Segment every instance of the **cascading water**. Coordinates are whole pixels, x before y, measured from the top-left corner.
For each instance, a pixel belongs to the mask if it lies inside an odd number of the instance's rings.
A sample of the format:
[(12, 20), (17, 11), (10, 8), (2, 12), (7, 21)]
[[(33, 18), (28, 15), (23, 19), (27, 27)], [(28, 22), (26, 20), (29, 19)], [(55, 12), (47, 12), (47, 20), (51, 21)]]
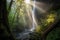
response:
[[(27, 4), (26, 9), (27, 13), (27, 16), (29, 20), (30, 25), (29, 23), (28, 26), (29, 24), (29, 28), (27, 30), (25, 27), (25, 29), (22, 33), (18, 33), (16, 36), (17, 39), (25, 40), (23, 39), (28, 40), (29, 40), (30, 36), (29, 34), (34, 32), (35, 29), (37, 25), (37, 23), (35, 19), (35, 13), (34, 15), (35, 9), (35, 0), (33, 2), (33, 6), (32, 4), (33, 8), (32, 7), (30, 11), (30, 5)], [(31, 3), (29, 1), (27, 2), (27, 0), (24, 2), (28, 3)], [(30, 22), (31, 22), (31, 23), (30, 24)], [(29, 39), (26, 39), (27, 38)]]
[(35, 19), (35, 1), (37, 0), (34, 0), (33, 6), (32, 15), (32, 29), (31, 27), (30, 31), (34, 31), (35, 27), (36, 29), (37, 23)]

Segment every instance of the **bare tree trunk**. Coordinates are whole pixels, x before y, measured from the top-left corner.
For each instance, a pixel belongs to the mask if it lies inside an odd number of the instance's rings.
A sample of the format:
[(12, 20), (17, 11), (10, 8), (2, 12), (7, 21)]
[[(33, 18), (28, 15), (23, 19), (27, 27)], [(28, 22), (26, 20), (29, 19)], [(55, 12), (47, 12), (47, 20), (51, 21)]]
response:
[(11, 32), (8, 21), (8, 15), (9, 11), (8, 13), (7, 8), (6, 2), (7, 4), (6, 0), (2, 0), (0, 1), (1, 5), (0, 7), (1, 9), (0, 8), (1, 14), (1, 18), (2, 16), (1, 20), (2, 18), (1, 22), (4, 26), (9, 34), (10, 34), (9, 39), (11, 40), (15, 40)]

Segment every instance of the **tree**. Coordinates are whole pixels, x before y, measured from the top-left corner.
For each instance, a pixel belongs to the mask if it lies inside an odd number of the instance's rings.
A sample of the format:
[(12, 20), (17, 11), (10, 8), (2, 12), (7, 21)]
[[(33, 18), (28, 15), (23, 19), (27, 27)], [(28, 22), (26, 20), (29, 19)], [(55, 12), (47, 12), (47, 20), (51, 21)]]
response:
[[(2, 0), (0, 1), (1, 5), (1, 10), (0, 8), (1, 17), (2, 21), (1, 19), (1, 24), (3, 24), (3, 27), (7, 29), (6, 30), (9, 34), (10, 35), (8, 39), (5, 40), (11, 39), (9, 40), (14, 40), (15, 39), (12, 34), (10, 28), (9, 29), (8, 17), (9, 12), (7, 11), (6, 4), (7, 3), (6, 0)], [(4, 37), (3, 39), (5, 39)], [(2, 26), (1, 25), (1, 27), (2, 27)], [(4, 31), (3, 30), (3, 32), (4, 32)], [(3, 34), (2, 33), (2, 35), (3, 35)], [(2, 39), (1, 38), (1, 40), (2, 40)]]

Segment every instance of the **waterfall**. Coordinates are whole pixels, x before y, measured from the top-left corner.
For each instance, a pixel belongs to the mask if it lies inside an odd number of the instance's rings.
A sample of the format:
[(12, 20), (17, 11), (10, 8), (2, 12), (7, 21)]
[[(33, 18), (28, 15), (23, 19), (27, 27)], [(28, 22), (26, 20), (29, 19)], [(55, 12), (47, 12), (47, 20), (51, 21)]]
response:
[(31, 27), (30, 31), (34, 31), (37, 25), (37, 23), (35, 17), (35, 2), (37, 1), (34, 0), (33, 6), (32, 15), (32, 29)]
[[(15, 37), (18, 39), (24, 40), (25, 38), (29, 38), (31, 36), (29, 34), (34, 32), (35, 28), (36, 28), (37, 24), (35, 17), (35, 0), (33, 2), (33, 6), (32, 4), (33, 8), (33, 10), (31, 7), (32, 11), (31, 9), (30, 11), (30, 6), (27, 4), (26, 8), (27, 14), (26, 14), (28, 19), (26, 20), (30, 20), (28, 22), (30, 23), (28, 25), (30, 26), (27, 26), (31, 28), (27, 29), (25, 27), (25, 30), (21, 33), (16, 34), (20, 36)], [(25, 1), (28, 3), (30, 2), (27, 2), (27, 0)], [(30, 40), (28, 39), (27, 39), (25, 40)]]

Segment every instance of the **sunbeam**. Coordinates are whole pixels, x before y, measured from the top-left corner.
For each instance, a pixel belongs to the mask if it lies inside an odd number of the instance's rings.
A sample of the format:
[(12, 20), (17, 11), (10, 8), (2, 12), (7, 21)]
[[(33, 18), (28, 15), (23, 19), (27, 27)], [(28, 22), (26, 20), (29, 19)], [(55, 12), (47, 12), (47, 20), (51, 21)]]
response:
[[(37, 25), (37, 23), (35, 19), (35, 13), (34, 15), (35, 9), (35, 0), (33, 3), (34, 5), (30, 6), (32, 5), (27, 4), (26, 7), (27, 14), (29, 21), (30, 19), (29, 23), (29, 27), (31, 28), (28, 30), (33, 32), (35, 29)], [(34, 6), (33, 8), (31, 7)], [(26, 1), (27, 1), (28, 0), (26, 0)], [(30, 0), (30, 2), (31, 2), (31, 1)]]
[(33, 5), (34, 5), (35, 3), (35, 8), (42, 13), (47, 13), (47, 11), (51, 8), (53, 4), (48, 4), (41, 2), (37, 2), (37, 0), (34, 4), (33, 0), (32, 3), (29, 4), (34, 7)]

